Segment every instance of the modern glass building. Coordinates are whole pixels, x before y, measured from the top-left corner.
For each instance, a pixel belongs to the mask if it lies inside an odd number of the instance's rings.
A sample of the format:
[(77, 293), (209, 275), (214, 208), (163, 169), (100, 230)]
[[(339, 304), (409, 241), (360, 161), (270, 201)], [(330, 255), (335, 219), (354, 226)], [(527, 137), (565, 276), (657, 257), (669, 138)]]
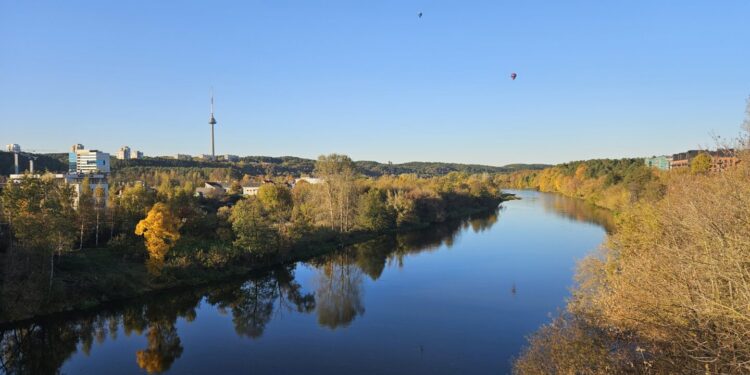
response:
[(110, 171), (110, 154), (95, 150), (87, 150), (79, 149), (69, 153), (69, 172), (72, 173), (95, 174), (108, 174)]

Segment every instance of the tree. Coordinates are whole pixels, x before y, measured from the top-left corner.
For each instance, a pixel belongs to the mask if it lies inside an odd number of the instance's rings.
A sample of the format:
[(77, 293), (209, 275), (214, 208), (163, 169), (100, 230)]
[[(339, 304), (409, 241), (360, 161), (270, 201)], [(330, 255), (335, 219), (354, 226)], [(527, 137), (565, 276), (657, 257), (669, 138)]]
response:
[(356, 200), (357, 191), (355, 182), (356, 178), (355, 166), (352, 160), (348, 156), (336, 154), (331, 154), (326, 156), (321, 155), (316, 163), (315, 170), (316, 175), (324, 181), (323, 186), (324, 190), (323, 201), (328, 210), (329, 224), (332, 228), (337, 229), (342, 232), (346, 232), (351, 229), (354, 223), (354, 215), (357, 201)]
[(136, 235), (145, 237), (147, 249), (151, 258), (158, 261), (163, 261), (166, 255), (180, 237), (179, 230), (181, 226), (181, 222), (171, 211), (166, 204), (159, 202), (154, 205), (148, 213), (147, 217), (138, 223), (135, 230)]
[(275, 223), (282, 224), (286, 222), (291, 218), (293, 203), (291, 191), (285, 185), (271, 184), (264, 184), (259, 188), (257, 196), (258, 199), (269, 216)]
[(135, 183), (137, 184), (125, 186), (122, 191), (121, 196), (118, 201), (120, 207), (122, 211), (124, 228), (122, 229), (127, 232), (131, 232), (139, 221), (145, 217), (149, 207), (153, 204), (154, 200), (153, 194), (148, 192), (143, 184)]
[(358, 226), (363, 229), (373, 231), (382, 231), (395, 227), (396, 216), (395, 211), (387, 205), (386, 195), (383, 191), (373, 188), (359, 198), (357, 222)]
[(232, 194), (242, 194), (242, 185), (236, 180), (232, 182), (229, 189), (229, 193)]
[(99, 237), (100, 217), (103, 211), (106, 207), (106, 198), (104, 189), (100, 184), (95, 187), (93, 196), (94, 200), (94, 207), (96, 216), (95, 233), (95, 244), (97, 248), (99, 245)]
[(81, 250), (87, 233), (90, 229), (89, 227), (95, 216), (95, 202), (93, 192), (90, 185), (90, 181), (88, 177), (84, 177), (83, 181), (78, 185), (79, 193), (77, 207), (79, 231), (79, 250)]
[(705, 152), (701, 152), (695, 157), (690, 161), (690, 169), (692, 174), (704, 174), (708, 172), (711, 167), (712, 159), (711, 155)]
[[(18, 247), (50, 257), (50, 284), (54, 275), (54, 257), (70, 249), (75, 237), (75, 212), (73, 208), (73, 193), (70, 186), (58, 183), (54, 178), (47, 176), (40, 178), (25, 177), (18, 183), (7, 184), (0, 197), (4, 217), (9, 224), (11, 235), (11, 247)], [(40, 231), (44, 231), (44, 235), (40, 235)]]
[(232, 209), (230, 219), (236, 238), (234, 245), (254, 254), (267, 254), (275, 250), (278, 243), (276, 231), (270, 226), (261, 203), (257, 198), (241, 199)]

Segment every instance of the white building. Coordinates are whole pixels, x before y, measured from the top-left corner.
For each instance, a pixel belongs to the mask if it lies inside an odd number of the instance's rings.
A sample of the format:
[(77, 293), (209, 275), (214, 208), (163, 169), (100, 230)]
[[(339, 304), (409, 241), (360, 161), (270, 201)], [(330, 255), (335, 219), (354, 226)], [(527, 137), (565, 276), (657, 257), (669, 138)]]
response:
[(222, 159), (231, 162), (235, 162), (239, 161), (239, 156), (237, 155), (226, 154), (221, 156)]
[(221, 183), (215, 182), (206, 182), (203, 188), (196, 188), (194, 196), (199, 197), (208, 197), (210, 198), (220, 196), (226, 193), (226, 189)]
[(81, 146), (81, 148), (77, 148), (74, 152), (69, 153), (69, 173), (90, 174), (108, 174), (110, 171), (110, 154), (95, 150), (88, 150), (82, 149), (82, 144), (77, 146)]
[(21, 152), (21, 146), (18, 144), (8, 144), (7, 147), (7, 151), (10, 152)]
[(242, 188), (242, 192), (243, 196), (253, 196), (257, 195), (260, 187), (259, 185), (254, 185), (252, 186), (243, 186)]
[(174, 158), (178, 160), (192, 160), (192, 156), (187, 154), (176, 154)]
[[(77, 207), (82, 188), (82, 184), (87, 180), (92, 193), (95, 193), (98, 188), (103, 189), (103, 204), (106, 205), (109, 193), (108, 188), (108, 182), (107, 178), (110, 171), (110, 154), (95, 150), (85, 150), (83, 145), (77, 144), (72, 146), (69, 155), (69, 172), (65, 174), (56, 174), (51, 176), (57, 181), (70, 185), (75, 192), (74, 201), (74, 206)], [(10, 181), (16, 183), (20, 182), (23, 178), (40, 178), (41, 176), (32, 172), (31, 174), (14, 174), (10, 175)]]
[(296, 178), (294, 184), (295, 182), (295, 185), (301, 182), (304, 182), (312, 184), (318, 184), (323, 183), (323, 180), (319, 178), (307, 177), (302, 177), (300, 178)]

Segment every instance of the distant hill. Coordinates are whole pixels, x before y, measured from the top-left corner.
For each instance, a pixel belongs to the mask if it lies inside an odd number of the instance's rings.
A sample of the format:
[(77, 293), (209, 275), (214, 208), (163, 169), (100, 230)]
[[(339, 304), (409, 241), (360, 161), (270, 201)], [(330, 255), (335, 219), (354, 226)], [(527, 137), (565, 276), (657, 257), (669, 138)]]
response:
[[(180, 160), (159, 157), (134, 160), (112, 160), (113, 170), (134, 167), (147, 167), (168, 168), (172, 167), (189, 168), (231, 168), (237, 170), (241, 174), (290, 174), (294, 176), (313, 174), (316, 160), (289, 156), (276, 157), (258, 156), (241, 157), (238, 162), (187, 160)], [(470, 173), (502, 173), (523, 170), (539, 170), (550, 166), (543, 164), (515, 164), (501, 167), (481, 165), (433, 162), (413, 162), (398, 164), (386, 164), (373, 161), (356, 161), (355, 163), (360, 173), (369, 176), (378, 176), (386, 174), (398, 174), (411, 173), (423, 176), (432, 176), (443, 175), (454, 171)]]
[[(247, 174), (253, 175), (268, 174), (289, 174), (294, 176), (309, 175), (313, 173), (316, 160), (289, 156), (276, 157), (258, 156), (241, 157), (237, 162), (190, 160), (180, 160), (164, 157), (154, 157), (132, 160), (118, 160), (113, 157), (111, 161), (113, 173), (129, 168), (147, 169), (156, 168), (163, 169), (178, 168), (183, 169), (230, 168), (236, 171), (238, 175)], [(411, 162), (399, 164), (386, 164), (373, 161), (356, 161), (355, 163), (360, 173), (372, 177), (388, 174), (415, 174), (425, 177), (441, 175), (456, 171), (470, 173), (503, 173), (521, 170), (539, 170), (550, 166), (543, 164), (514, 164), (500, 167), (483, 165), (434, 162)], [(67, 171), (67, 154), (37, 154), (38, 158), (35, 164), (35, 170), (40, 172), (47, 171), (59, 173)], [(0, 174), (5, 175), (13, 173), (13, 153), (0, 152)], [(22, 172), (28, 169), (29, 162), (27, 156), (20, 156), (19, 165)]]
[[(39, 172), (41, 173), (47, 171), (57, 173), (61, 173), (68, 170), (67, 158), (67, 154), (35, 154), (37, 158), (34, 165), (35, 172)], [(0, 175), (5, 176), (15, 173), (14, 162), (14, 155), (10, 152), (0, 151)], [(29, 169), (29, 158), (22, 153), (19, 157), (19, 172), (23, 173)]]

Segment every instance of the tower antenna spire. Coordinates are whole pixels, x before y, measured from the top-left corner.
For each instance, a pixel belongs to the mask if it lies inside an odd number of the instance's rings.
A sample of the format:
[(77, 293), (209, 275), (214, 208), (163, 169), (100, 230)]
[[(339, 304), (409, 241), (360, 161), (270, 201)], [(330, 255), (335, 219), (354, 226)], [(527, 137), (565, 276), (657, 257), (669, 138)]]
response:
[(214, 132), (214, 127), (217, 122), (214, 116), (214, 98), (213, 87), (211, 87), (210, 94), (210, 116), (209, 123), (211, 127), (211, 152), (212, 160), (215, 160), (215, 155)]

